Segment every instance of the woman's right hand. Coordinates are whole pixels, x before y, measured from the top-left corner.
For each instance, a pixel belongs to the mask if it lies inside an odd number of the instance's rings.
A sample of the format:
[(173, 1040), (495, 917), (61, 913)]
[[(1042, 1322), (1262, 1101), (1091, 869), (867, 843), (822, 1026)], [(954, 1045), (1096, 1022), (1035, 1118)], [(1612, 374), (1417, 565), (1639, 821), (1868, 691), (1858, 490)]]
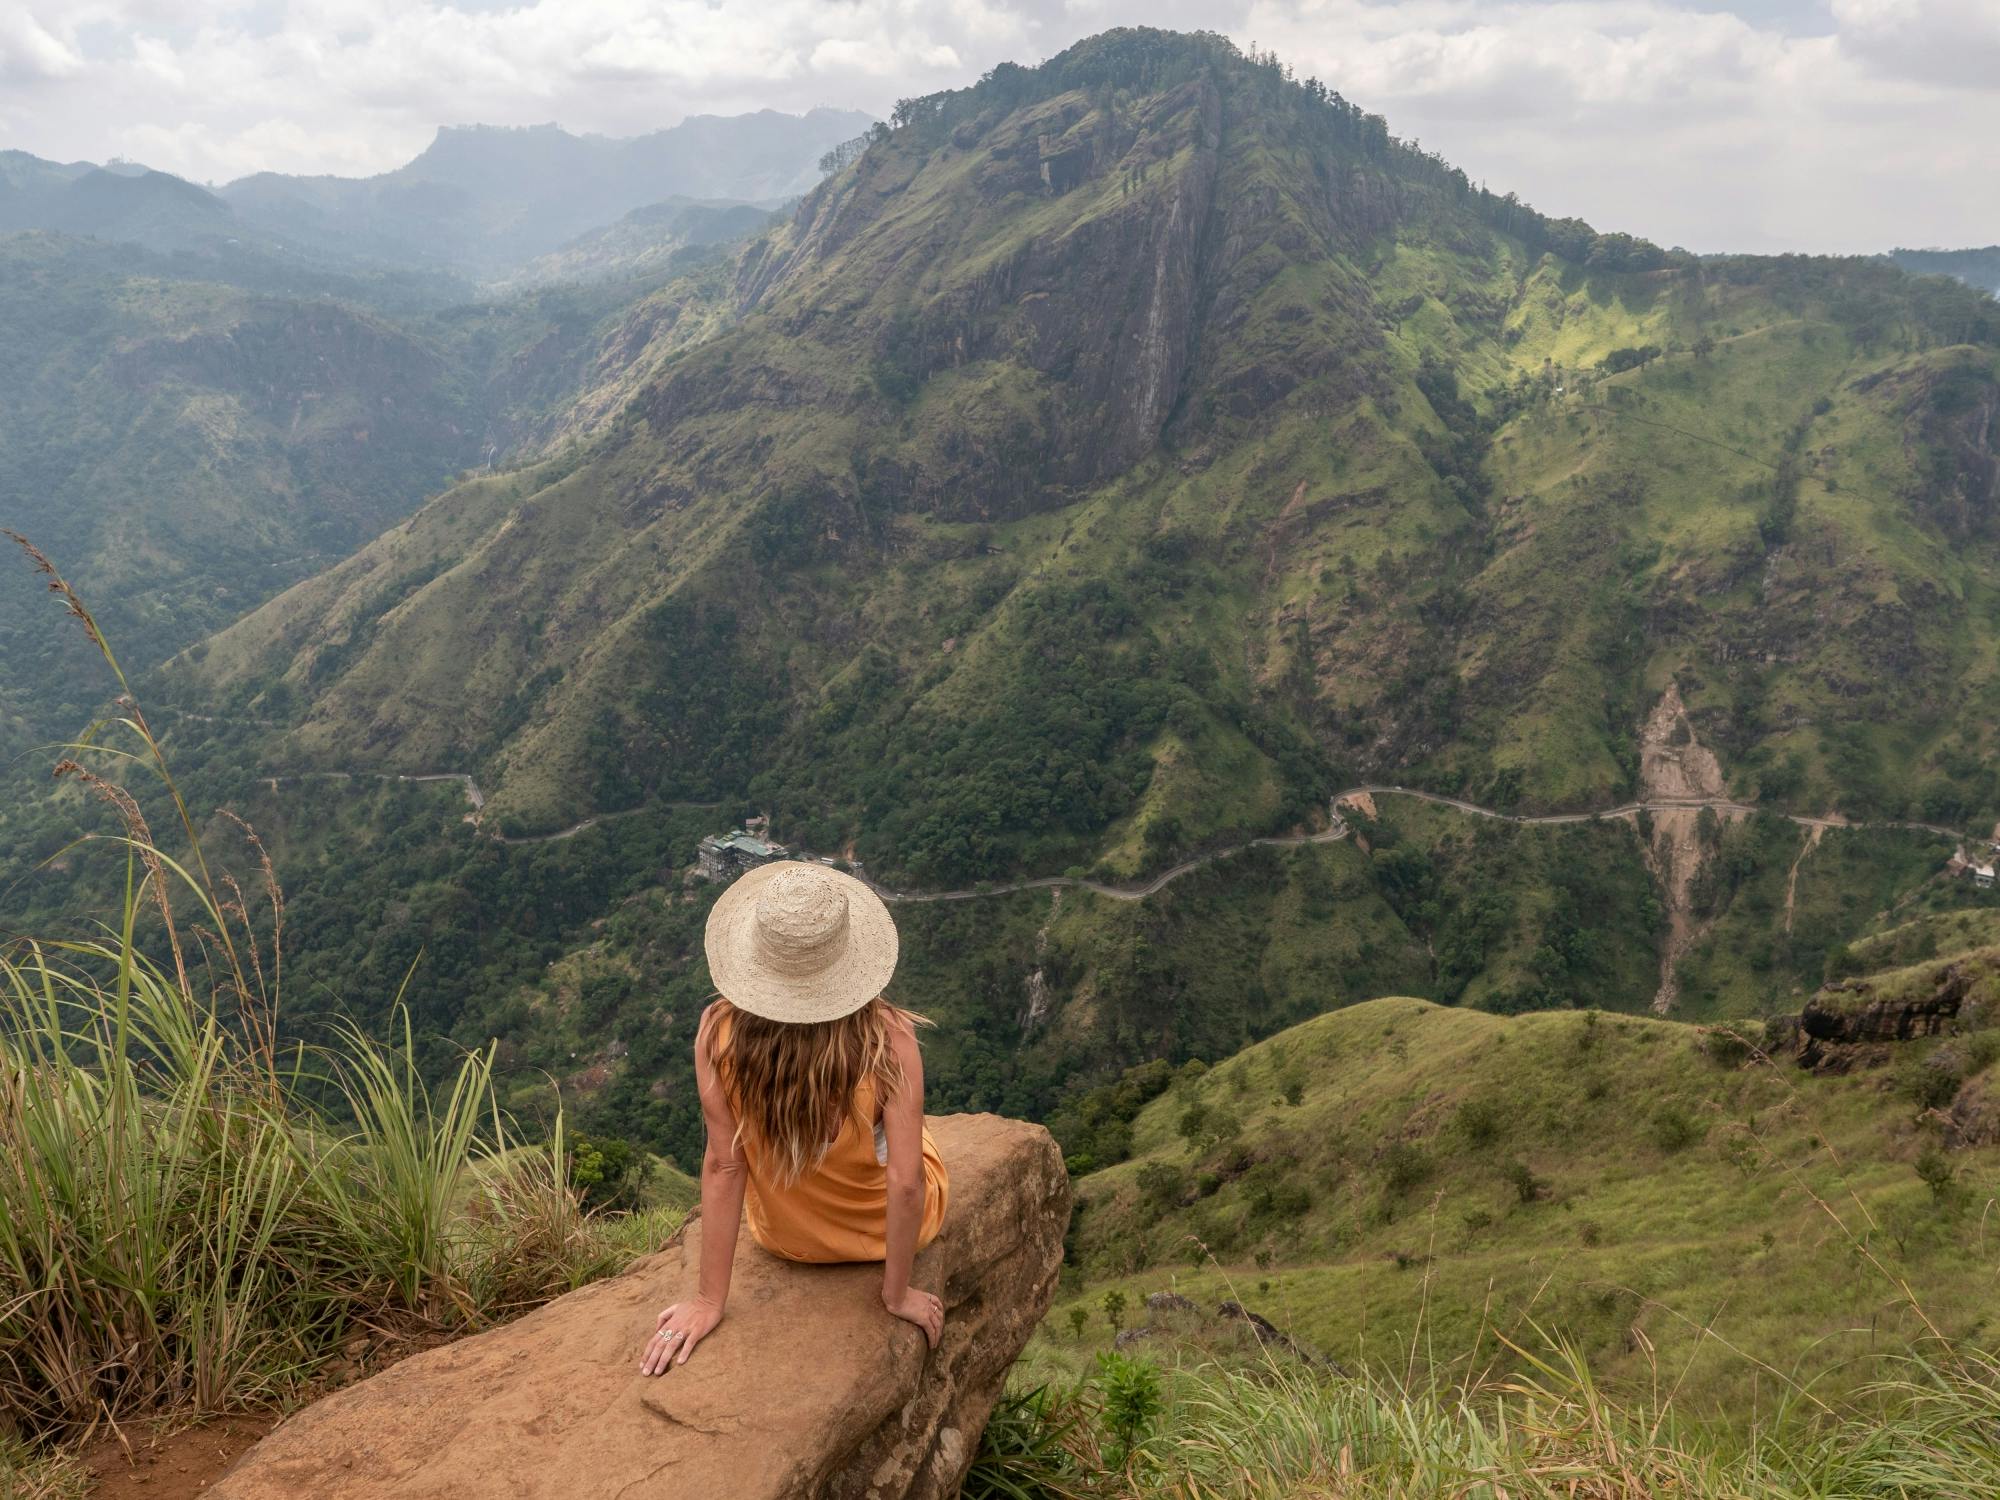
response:
[(895, 1316), (913, 1324), (923, 1331), (930, 1348), (935, 1349), (941, 1336), (944, 1312), (941, 1301), (936, 1295), (909, 1286), (898, 1299), (892, 1300), (885, 1295), (884, 1306)]
[(659, 1316), (656, 1334), (647, 1344), (642, 1360), (641, 1373), (650, 1376), (665, 1373), (670, 1366), (685, 1364), (694, 1349), (721, 1321), (722, 1309), (706, 1298), (698, 1297), (669, 1306)]

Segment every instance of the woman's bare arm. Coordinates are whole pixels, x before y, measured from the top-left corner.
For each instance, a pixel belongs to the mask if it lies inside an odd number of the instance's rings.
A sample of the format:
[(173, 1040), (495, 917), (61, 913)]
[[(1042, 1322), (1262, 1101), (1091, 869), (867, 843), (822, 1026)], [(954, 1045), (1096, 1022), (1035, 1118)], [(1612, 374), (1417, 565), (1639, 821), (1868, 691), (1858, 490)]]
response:
[(900, 1025), (892, 1034), (892, 1047), (902, 1072), (902, 1086), (883, 1103), (883, 1121), (888, 1151), (886, 1247), (882, 1296), (887, 1310), (923, 1329), (930, 1347), (935, 1347), (941, 1334), (943, 1311), (939, 1298), (910, 1286), (910, 1274), (927, 1199), (922, 1146), (923, 1116), (923, 1076), (921, 1055), (913, 1029)]
[(694, 1299), (672, 1305), (661, 1312), (655, 1336), (648, 1344), (642, 1362), (642, 1374), (662, 1374), (673, 1364), (684, 1364), (700, 1341), (721, 1321), (729, 1290), (745, 1190), (744, 1162), (736, 1138), (736, 1124), (709, 1055), (710, 1015), (705, 1013), (695, 1041), (695, 1071), (706, 1131), (706, 1143), (701, 1172), (701, 1252), (699, 1292)]

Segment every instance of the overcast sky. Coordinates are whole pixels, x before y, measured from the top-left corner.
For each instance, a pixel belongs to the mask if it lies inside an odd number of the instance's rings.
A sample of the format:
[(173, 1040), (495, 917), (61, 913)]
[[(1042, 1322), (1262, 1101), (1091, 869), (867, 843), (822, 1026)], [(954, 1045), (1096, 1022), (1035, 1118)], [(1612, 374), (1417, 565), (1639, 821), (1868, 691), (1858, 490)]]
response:
[(1498, 190), (1513, 189), (1540, 208), (1698, 249), (1873, 251), (1898, 244), (1985, 245), (2000, 237), (2000, 0), (517, 0), (0, 0), (0, 144), (62, 159), (125, 157), (210, 182), (262, 169), (363, 174), (395, 166), (423, 148), (439, 123), (559, 123), (571, 129), (629, 136), (689, 115), (832, 104), (886, 114), (895, 97), (966, 84), (1000, 60), (1036, 61), (1101, 28), (1137, 23), (1213, 29), (1278, 53)]

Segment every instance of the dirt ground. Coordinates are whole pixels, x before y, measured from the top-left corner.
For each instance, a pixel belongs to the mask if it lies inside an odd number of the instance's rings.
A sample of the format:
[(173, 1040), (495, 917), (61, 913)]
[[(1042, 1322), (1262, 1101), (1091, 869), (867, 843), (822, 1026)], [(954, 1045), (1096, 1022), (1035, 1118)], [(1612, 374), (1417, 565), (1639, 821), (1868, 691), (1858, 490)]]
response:
[[(1698, 832), (1700, 812), (1691, 809), (1654, 811), (1649, 860), (1664, 892), (1669, 928), (1653, 1010), (1661, 1015), (1671, 1011), (1678, 997), (1677, 966), (1700, 935), (1691, 910), (1691, 887), (1705, 855)], [(1718, 760), (1697, 738), (1676, 685), (1671, 682), (1642, 730), (1640, 788), (1642, 800), (1691, 800), (1724, 796), (1726, 788)]]
[(126, 1428), (122, 1437), (108, 1433), (94, 1441), (82, 1456), (92, 1478), (90, 1493), (94, 1500), (184, 1500), (201, 1495), (236, 1462), (237, 1458), (277, 1423), (277, 1413), (228, 1416), (200, 1426), (171, 1429)]
[(1364, 791), (1353, 793), (1342, 799), (1340, 806), (1352, 809), (1371, 820), (1377, 819), (1379, 814), (1372, 794)]

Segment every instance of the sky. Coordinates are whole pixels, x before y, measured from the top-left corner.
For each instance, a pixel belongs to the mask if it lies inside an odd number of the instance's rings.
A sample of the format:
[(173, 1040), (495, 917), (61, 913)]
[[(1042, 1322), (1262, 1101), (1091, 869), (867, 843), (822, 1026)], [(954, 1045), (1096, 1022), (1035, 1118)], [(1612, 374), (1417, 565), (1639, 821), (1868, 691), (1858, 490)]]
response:
[(1871, 252), (1895, 246), (2000, 243), (2000, 0), (246, 0), (0, 0), (0, 145), (63, 160), (129, 158), (200, 181), (220, 182), (261, 169), (365, 175), (408, 161), (442, 124), (560, 124), (574, 131), (634, 135), (698, 114), (835, 105), (886, 115), (897, 97), (968, 84), (999, 61), (1037, 62), (1082, 37), (1121, 23), (1209, 29), (1278, 54), (1498, 191), (1513, 190), (1540, 209), (1698, 250)]

